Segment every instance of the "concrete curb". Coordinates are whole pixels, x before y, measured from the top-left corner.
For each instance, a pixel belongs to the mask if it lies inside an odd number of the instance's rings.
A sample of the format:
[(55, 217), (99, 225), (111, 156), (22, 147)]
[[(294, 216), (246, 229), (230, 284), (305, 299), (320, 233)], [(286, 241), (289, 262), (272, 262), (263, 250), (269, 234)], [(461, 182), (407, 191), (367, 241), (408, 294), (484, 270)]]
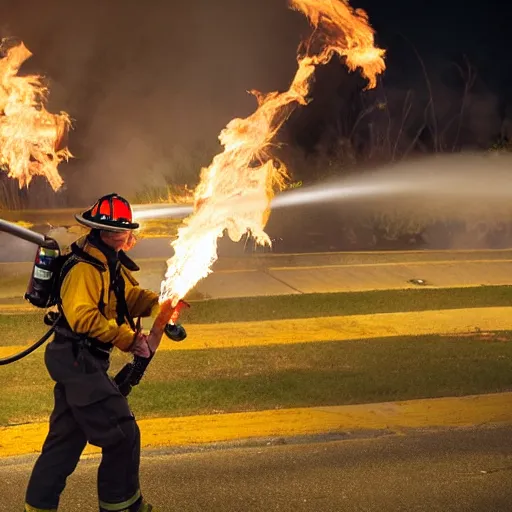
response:
[[(486, 424), (512, 424), (512, 392), (505, 393), (469, 396), (458, 398), (439, 398), (370, 404), (290, 409), (170, 418), (145, 419), (139, 421), (142, 439), (142, 447), (146, 449), (186, 446), (274, 437), (282, 438), (307, 435), (354, 433), (372, 430), (398, 432), (415, 428), (458, 428)], [(31, 424), (0, 428), (0, 458), (24, 455), (39, 452), (47, 432), (47, 423)], [(97, 447), (88, 446), (84, 454), (100, 453)]]

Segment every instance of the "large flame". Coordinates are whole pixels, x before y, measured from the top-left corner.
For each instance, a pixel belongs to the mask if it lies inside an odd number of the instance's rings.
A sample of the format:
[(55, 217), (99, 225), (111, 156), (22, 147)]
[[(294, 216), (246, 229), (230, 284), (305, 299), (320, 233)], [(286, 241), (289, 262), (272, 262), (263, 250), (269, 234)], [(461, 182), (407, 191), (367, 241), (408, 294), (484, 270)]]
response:
[(285, 167), (271, 157), (273, 142), (277, 131), (297, 106), (306, 104), (316, 66), (326, 64), (334, 54), (341, 56), (350, 70), (359, 69), (368, 82), (367, 88), (375, 88), (377, 75), (385, 70), (384, 51), (374, 46), (374, 34), (365, 11), (352, 9), (347, 2), (338, 0), (290, 0), (291, 7), (304, 13), (314, 28), (312, 36), (302, 45), (298, 61), (298, 69), (288, 91), (280, 93), (276, 92), (264, 95), (252, 90), (258, 101), (258, 109), (249, 118), (232, 120), (220, 134), (219, 139), (225, 150), (215, 157), (209, 167), (202, 169), (200, 183), (195, 192), (195, 211), (178, 231), (178, 237), (172, 244), (175, 254), (168, 262), (168, 268), (161, 289), (161, 303), (170, 299), (174, 305), (200, 280), (208, 275), (217, 257), (217, 241), (225, 231), (233, 241), (239, 241), (245, 233), (250, 233), (258, 244), (270, 244), (270, 240), (264, 229), (269, 213), (269, 206), (275, 191), (284, 185), (287, 175)]
[(9, 41), (1, 40), (0, 51), (4, 56), (0, 60), (0, 168), (7, 172), (9, 177), (18, 179), (20, 188), (28, 186), (34, 176), (41, 175), (45, 177), (56, 192), (61, 186), (63, 181), (57, 169), (60, 162), (72, 156), (67, 148), (58, 148), (70, 126), (70, 119), (66, 113), (52, 114), (45, 109), (44, 104), (48, 91), (38, 75), (18, 76), (19, 68), (32, 54), (23, 43), (8, 48)]

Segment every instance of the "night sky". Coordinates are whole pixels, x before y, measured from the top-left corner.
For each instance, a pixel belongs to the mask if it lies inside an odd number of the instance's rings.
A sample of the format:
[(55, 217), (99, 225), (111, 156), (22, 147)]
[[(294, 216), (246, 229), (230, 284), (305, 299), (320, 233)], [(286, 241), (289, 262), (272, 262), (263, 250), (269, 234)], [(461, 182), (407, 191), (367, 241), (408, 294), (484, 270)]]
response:
[[(286, 89), (296, 68), (295, 51), (301, 38), (310, 32), (304, 16), (288, 9), (285, 0), (192, 0), (188, 2), (124, 0), (25, 0), (0, 0), (1, 12), (0, 35), (20, 38), (35, 55), (23, 69), (44, 74), (50, 81), (50, 110), (69, 112), (76, 123), (68, 144), (77, 159), (61, 168), (74, 200), (84, 202), (115, 189), (122, 193), (131, 192), (143, 183), (161, 184), (160, 174), (167, 171), (170, 160), (177, 175), (190, 164), (191, 155), (209, 155), (216, 150), (218, 132), (235, 116), (245, 117), (255, 109), (255, 100), (245, 92), (250, 89), (269, 91)], [(512, 20), (510, 4), (493, 1), (469, 3), (461, 0), (431, 1), (391, 1), (362, 0), (351, 5), (366, 9), (377, 34), (377, 43), (387, 50), (387, 71), (382, 82), (387, 87), (425, 87), (417, 53), (421, 56), (432, 79), (450, 82), (450, 62), (461, 63), (464, 54), (478, 70), (480, 87), (499, 97), (503, 113), (510, 98), (511, 70), (507, 32)], [(320, 78), (335, 85), (346, 77), (335, 63)]]
[(386, 81), (400, 80), (411, 71), (410, 67), (417, 60), (413, 47), (430, 66), (434, 74), (440, 62), (461, 61), (461, 56), (466, 55), (472, 64), (478, 68), (479, 74), (491, 87), (499, 89), (501, 94), (509, 94), (512, 66), (510, 55), (511, 38), (507, 36), (512, 22), (512, 3), (495, 0), (470, 2), (462, 0), (416, 0), (412, 2), (397, 0), (385, 2), (373, 0), (363, 0), (354, 5), (362, 7), (369, 13), (371, 22), (377, 33), (377, 42), (388, 50)]

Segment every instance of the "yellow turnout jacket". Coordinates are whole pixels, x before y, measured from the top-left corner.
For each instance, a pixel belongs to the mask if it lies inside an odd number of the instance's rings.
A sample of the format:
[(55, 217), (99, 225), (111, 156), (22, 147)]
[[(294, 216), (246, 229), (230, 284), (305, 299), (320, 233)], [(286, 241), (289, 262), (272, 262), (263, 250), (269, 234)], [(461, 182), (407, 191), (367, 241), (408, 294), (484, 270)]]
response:
[[(105, 343), (110, 343), (124, 351), (128, 351), (136, 335), (128, 323), (117, 325), (117, 301), (114, 291), (110, 289), (111, 278), (106, 256), (86, 237), (82, 237), (75, 244), (87, 254), (98, 261), (99, 265), (94, 265), (89, 262), (79, 258), (65, 276), (61, 286), (61, 304), (64, 315), (72, 331), (78, 334), (82, 334)], [(120, 272), (125, 284), (125, 294), (128, 311), (132, 318), (139, 317), (155, 316), (159, 311), (158, 294), (152, 291), (141, 288), (129, 269), (138, 270), (137, 266), (125, 255), (120, 260)]]

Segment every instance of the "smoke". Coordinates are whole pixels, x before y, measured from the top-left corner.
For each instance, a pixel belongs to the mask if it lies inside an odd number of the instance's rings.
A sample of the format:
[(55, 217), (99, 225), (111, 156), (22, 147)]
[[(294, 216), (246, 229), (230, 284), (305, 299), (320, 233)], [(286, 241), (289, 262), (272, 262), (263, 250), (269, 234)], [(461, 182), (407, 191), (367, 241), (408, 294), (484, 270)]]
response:
[(267, 231), (288, 251), (357, 250), (380, 249), (407, 249), (412, 240), (422, 248), (439, 249), (492, 249), (512, 246), (512, 189), (510, 185), (512, 154), (493, 152), (430, 156), (382, 166), (284, 193), (276, 198)]
[[(67, 111), (74, 120), (74, 130), (70, 133), (69, 146), (76, 159), (60, 168), (66, 183), (65, 193), (72, 204), (87, 204), (103, 193), (114, 191), (129, 195), (146, 186), (161, 185), (163, 176), (192, 179), (199, 174), (199, 166), (208, 164), (217, 149), (217, 135), (231, 118), (245, 116), (254, 110), (256, 100), (245, 91), (252, 89), (266, 91), (286, 89), (295, 69), (295, 55), (301, 32), (307, 29), (305, 20), (288, 9), (285, 1), (201, 0), (182, 2), (123, 0), (91, 0), (80, 2), (57, 0), (16, 2), (3, 1), (4, 24), (0, 27), (0, 35), (22, 39), (34, 55), (22, 70), (44, 74), (50, 81), (49, 111)], [(195, 156), (183, 160), (183, 152)]]

